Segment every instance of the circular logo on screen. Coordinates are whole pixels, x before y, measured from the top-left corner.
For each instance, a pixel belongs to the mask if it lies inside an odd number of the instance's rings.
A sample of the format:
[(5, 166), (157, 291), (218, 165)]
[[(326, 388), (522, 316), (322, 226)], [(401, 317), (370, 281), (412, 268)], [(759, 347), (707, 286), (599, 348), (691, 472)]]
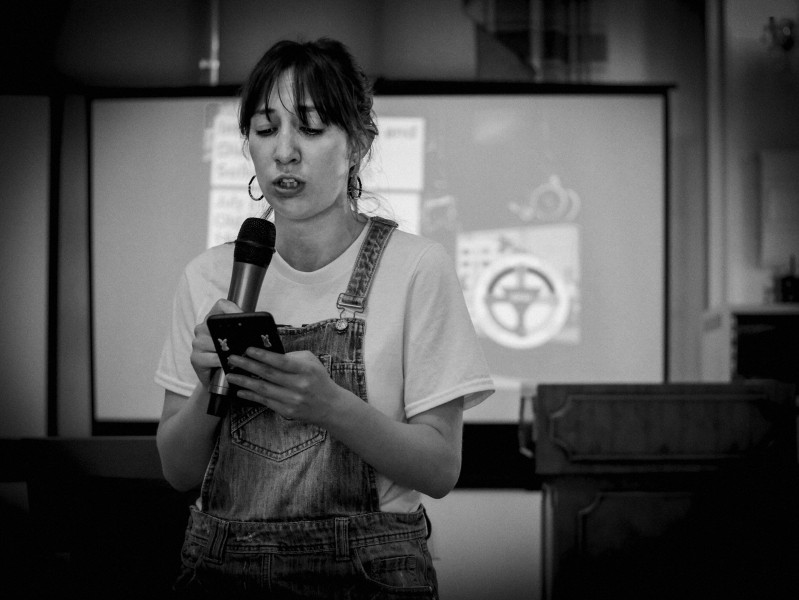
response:
[(475, 304), (476, 319), (486, 335), (500, 345), (515, 349), (530, 349), (544, 344), (560, 331), (568, 318), (570, 305), (565, 283), (558, 271), (544, 261), (527, 254), (511, 254), (497, 259), (481, 272), (475, 286), (477, 300)]
[(574, 220), (580, 211), (580, 199), (575, 190), (564, 188), (558, 176), (553, 174), (546, 183), (540, 185), (533, 190), (525, 203), (510, 202), (509, 209), (526, 222), (536, 221), (541, 222), (565, 222)]

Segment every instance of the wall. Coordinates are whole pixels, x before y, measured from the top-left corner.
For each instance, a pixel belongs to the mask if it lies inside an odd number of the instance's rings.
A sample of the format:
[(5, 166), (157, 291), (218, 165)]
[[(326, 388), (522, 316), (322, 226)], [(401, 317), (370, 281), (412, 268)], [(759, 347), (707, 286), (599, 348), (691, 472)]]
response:
[(0, 401), (2, 408), (0, 423), (0, 437), (46, 435), (47, 384), (47, 357), (49, 218), (50, 103), (46, 97), (22, 96), (1, 96), (0, 101), (0, 163), (3, 169), (0, 184), (0, 204), (2, 211), (0, 226), (0, 304), (2, 311), (0, 318), (0, 361), (3, 385)]
[(758, 152), (762, 150), (799, 148), (799, 50), (795, 47), (789, 55), (770, 54), (762, 39), (763, 29), (771, 15), (776, 18), (788, 17), (799, 23), (799, 0), (765, 0), (756, 3), (745, 0), (708, 1), (708, 48), (711, 65), (708, 98), (708, 124), (709, 162), (712, 174), (708, 184), (708, 205), (711, 226), (708, 233), (709, 253), (709, 305), (738, 304), (759, 304), (770, 299), (773, 273), (759, 265), (760, 213)]
[(704, 93), (706, 74), (704, 59), (704, 9), (698, 1), (682, 0), (646, 4), (635, 0), (614, 0), (608, 3), (608, 67), (602, 78), (607, 81), (674, 83), (670, 94), (669, 257), (669, 381), (694, 381), (699, 380), (701, 316), (706, 304), (706, 281), (705, 238), (706, 232), (705, 191), (707, 178), (705, 128), (706, 109)]
[[(334, 37), (348, 45), (369, 75), (393, 78), (442, 79), (471, 79), (475, 71), (474, 32), (471, 22), (461, 9), (461, 0), (405, 0), (401, 2), (358, 0), (295, 0), (291, 3), (256, 0), (219, 0), (219, 84), (240, 84), (257, 58), (273, 43), (281, 39), (312, 39), (324, 36)], [(166, 3), (158, 0), (74, 0), (67, 14), (56, 46), (55, 59), (59, 71), (77, 81), (105, 86), (185, 86), (208, 83), (207, 72), (197, 68), (201, 59), (210, 57), (210, 0), (172, 0)]]
[(88, 168), (85, 101), (80, 96), (66, 96), (64, 104), (64, 124), (61, 172), (61, 209), (59, 213), (60, 236), (58, 258), (58, 278), (55, 284), (58, 288), (57, 377), (58, 412), (57, 431), (59, 435), (77, 437), (91, 433), (91, 375), (89, 363), (91, 341), (89, 251)]

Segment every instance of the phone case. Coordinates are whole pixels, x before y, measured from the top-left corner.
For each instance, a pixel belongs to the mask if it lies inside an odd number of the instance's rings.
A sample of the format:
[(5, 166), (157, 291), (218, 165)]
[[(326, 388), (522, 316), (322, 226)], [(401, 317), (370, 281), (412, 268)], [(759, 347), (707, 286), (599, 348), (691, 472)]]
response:
[(210, 316), (207, 321), (209, 330), (225, 373), (233, 371), (228, 364), (229, 355), (243, 355), (249, 347), (264, 348), (273, 352), (284, 353), (284, 349), (274, 320), (271, 314), (267, 312), (220, 314)]

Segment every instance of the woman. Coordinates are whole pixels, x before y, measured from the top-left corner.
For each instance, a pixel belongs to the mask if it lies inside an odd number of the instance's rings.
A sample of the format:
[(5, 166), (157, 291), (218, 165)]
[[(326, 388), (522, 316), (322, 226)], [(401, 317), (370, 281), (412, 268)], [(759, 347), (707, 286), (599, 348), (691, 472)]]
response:
[(436, 578), (426, 543), (428, 531), (420, 494), (441, 498), (454, 487), (460, 472), (462, 411), (486, 398), (493, 390), (452, 265), (441, 245), (395, 230), (395, 223), (358, 214), (359, 172), (376, 134), (369, 83), (343, 44), (325, 39), (310, 43), (280, 42), (268, 50), (253, 70), (243, 90), (239, 125), (263, 195), (273, 210), (277, 233), (276, 252), (267, 272), (256, 309), (270, 311), (281, 326), (284, 355), (253, 349), (231, 363), (249, 374), (227, 377), (247, 403), (234, 402), (223, 419), (207, 415), (209, 374), (220, 365), (204, 319), (211, 314), (240, 311), (225, 298), (232, 266), (232, 245), (211, 248), (189, 264), (176, 292), (172, 331), (165, 344), (155, 379), (167, 389), (157, 439), (165, 478), (179, 490), (201, 489), (191, 515), (182, 554), (184, 569), (175, 587), (189, 595), (271, 590), (276, 597), (319, 598), (391, 597), (395, 593), (437, 598)]

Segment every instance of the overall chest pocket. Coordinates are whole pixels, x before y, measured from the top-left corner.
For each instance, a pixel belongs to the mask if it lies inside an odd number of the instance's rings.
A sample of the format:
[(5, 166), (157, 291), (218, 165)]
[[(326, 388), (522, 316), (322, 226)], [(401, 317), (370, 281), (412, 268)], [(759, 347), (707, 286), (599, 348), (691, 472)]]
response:
[[(233, 444), (275, 462), (284, 461), (322, 443), (327, 437), (327, 431), (315, 425), (295, 420), (286, 419), (267, 407), (239, 406), (231, 409), (230, 432)], [(323, 355), (319, 357), (330, 373), (330, 355)]]

